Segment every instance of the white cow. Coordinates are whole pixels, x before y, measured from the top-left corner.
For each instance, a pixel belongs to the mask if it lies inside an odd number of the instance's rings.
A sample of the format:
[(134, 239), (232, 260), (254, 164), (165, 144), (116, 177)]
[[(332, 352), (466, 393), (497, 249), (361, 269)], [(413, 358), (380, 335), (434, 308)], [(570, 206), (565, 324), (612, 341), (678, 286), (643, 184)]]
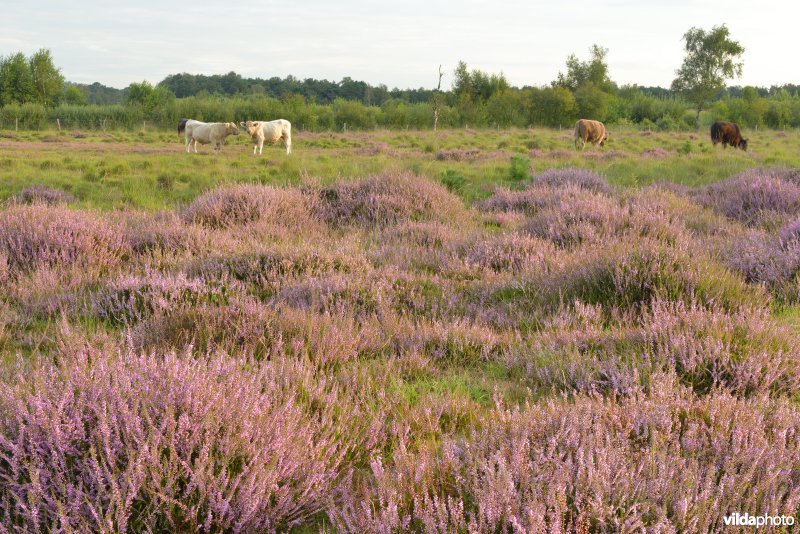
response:
[(256, 155), (256, 149), (258, 149), (258, 154), (262, 155), (264, 142), (275, 143), (279, 139), (283, 139), (286, 149), (287, 156), (291, 153), (291, 123), (283, 118), (271, 121), (254, 121), (240, 122), (240, 126), (251, 136), (254, 145), (253, 154)]
[(222, 145), (225, 141), (228, 135), (239, 135), (239, 130), (236, 124), (231, 122), (225, 123), (207, 123), (190, 119), (183, 124), (183, 130), (185, 130), (185, 141), (186, 153), (190, 152), (192, 145), (196, 154), (197, 152), (197, 143), (206, 144), (211, 144), (215, 153), (219, 153)]

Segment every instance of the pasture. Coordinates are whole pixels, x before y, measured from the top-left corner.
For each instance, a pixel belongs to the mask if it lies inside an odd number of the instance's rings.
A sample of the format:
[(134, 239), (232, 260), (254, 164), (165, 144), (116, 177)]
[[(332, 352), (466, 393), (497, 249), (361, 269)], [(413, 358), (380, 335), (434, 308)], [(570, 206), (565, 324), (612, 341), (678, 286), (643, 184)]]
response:
[(175, 132), (1, 132), (0, 152), (0, 522), (29, 530), (100, 531), (422, 531), (715, 531), (730, 512), (797, 516), (800, 499), (800, 132), (748, 131), (749, 151), (712, 149), (708, 135), (611, 128), (607, 147), (574, 151), (569, 130), (467, 130), (331, 133), (294, 132), (290, 157), (280, 143), (253, 157), (250, 136), (230, 137), (218, 157), (206, 146), (189, 155)]

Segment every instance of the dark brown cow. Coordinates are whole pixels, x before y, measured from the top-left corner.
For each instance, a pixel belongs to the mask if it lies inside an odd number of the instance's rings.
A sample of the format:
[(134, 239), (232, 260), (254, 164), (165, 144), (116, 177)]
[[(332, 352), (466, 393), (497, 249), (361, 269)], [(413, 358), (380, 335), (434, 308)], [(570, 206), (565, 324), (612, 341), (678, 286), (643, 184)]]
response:
[(748, 139), (742, 138), (739, 126), (736, 123), (719, 121), (712, 124), (710, 133), (712, 142), (715, 147), (717, 143), (722, 143), (724, 148), (728, 145), (736, 148), (740, 148), (746, 152), (748, 144)]

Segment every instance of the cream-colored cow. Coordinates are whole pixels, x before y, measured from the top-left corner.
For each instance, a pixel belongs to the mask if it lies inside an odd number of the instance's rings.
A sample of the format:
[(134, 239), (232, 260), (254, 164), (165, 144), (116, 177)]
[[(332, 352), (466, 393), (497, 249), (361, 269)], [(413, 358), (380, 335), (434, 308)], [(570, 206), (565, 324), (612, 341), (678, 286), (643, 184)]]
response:
[(190, 119), (184, 123), (183, 128), (185, 132), (185, 141), (186, 153), (190, 152), (192, 145), (196, 154), (197, 152), (197, 143), (204, 144), (211, 144), (215, 153), (218, 154), (228, 135), (239, 135), (240, 131), (236, 124), (231, 122), (225, 123), (207, 123)]
[(271, 144), (283, 139), (286, 149), (287, 156), (291, 153), (291, 123), (283, 118), (271, 121), (252, 121), (240, 122), (240, 126), (251, 136), (253, 143), (253, 154), (255, 155), (257, 149), (260, 156), (263, 151), (263, 146), (265, 141)]

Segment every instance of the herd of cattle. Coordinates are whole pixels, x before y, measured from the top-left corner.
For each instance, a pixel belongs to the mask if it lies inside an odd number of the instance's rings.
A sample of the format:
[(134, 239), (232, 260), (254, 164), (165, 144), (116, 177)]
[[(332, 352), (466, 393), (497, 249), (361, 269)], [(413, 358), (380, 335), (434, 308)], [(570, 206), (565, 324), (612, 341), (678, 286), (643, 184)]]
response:
[(252, 121), (240, 122), (238, 126), (234, 122), (220, 123), (207, 123), (191, 119), (181, 118), (178, 125), (178, 135), (185, 133), (185, 149), (188, 154), (192, 147), (197, 154), (197, 143), (204, 144), (211, 144), (215, 153), (219, 153), (221, 146), (229, 135), (239, 135), (240, 127), (250, 135), (253, 142), (253, 154), (262, 154), (264, 142), (274, 143), (282, 139), (286, 147), (287, 155), (291, 153), (291, 125), (289, 121), (282, 119), (270, 121)]
[[(585, 119), (581, 119), (576, 122), (574, 133), (574, 145), (576, 149), (580, 148), (583, 149), (587, 142), (597, 145), (598, 144), (602, 147), (608, 138), (608, 134), (603, 123), (598, 121)], [(739, 126), (735, 123), (729, 122), (719, 121), (712, 124), (710, 132), (713, 147), (722, 142), (724, 148), (729, 145), (735, 148), (740, 148), (746, 152), (748, 145), (748, 140), (742, 137)]]
[[(268, 121), (248, 121), (237, 124), (232, 122), (222, 123), (207, 123), (191, 119), (181, 118), (178, 127), (178, 135), (185, 133), (185, 149), (188, 154), (192, 147), (197, 154), (197, 144), (211, 144), (215, 153), (219, 153), (221, 146), (229, 135), (239, 135), (240, 127), (251, 136), (253, 143), (253, 154), (262, 154), (264, 142), (275, 143), (281, 138), (285, 145), (287, 155), (291, 153), (291, 123), (283, 119)], [(603, 147), (609, 136), (603, 123), (595, 120), (581, 119), (575, 123), (574, 138), (575, 149), (584, 148), (587, 142)], [(714, 146), (721, 142), (724, 147), (730, 146), (747, 151), (748, 140), (743, 138), (739, 126), (734, 122), (715, 122), (711, 127), (711, 139)]]

